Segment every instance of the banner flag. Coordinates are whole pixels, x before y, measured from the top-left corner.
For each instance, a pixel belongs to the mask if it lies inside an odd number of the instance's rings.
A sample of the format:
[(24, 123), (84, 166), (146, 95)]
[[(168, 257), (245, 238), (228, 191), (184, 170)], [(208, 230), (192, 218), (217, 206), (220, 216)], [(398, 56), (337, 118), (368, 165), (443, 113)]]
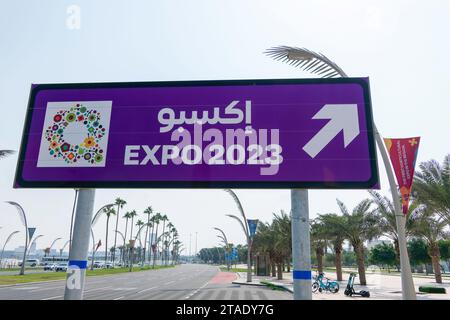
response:
[(257, 226), (259, 220), (257, 219), (247, 219), (248, 225), (249, 227), (250, 239), (251, 237), (252, 239), (256, 232)]
[(385, 138), (384, 141), (388, 151), (396, 177), (401, 196), (403, 214), (407, 215), (411, 194), (411, 192), (414, 175), (414, 171), (420, 139), (420, 137), (411, 137), (413, 138), (395, 139), (389, 139)]
[(36, 228), (30, 228), (32, 227), (28, 228), (28, 232), (29, 240), (31, 240), (35, 232)]

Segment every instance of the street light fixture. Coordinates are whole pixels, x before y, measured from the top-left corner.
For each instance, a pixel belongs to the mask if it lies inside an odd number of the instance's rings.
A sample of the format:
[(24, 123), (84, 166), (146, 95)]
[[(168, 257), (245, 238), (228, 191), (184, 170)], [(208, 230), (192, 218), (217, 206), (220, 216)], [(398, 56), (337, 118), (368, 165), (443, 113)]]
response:
[[(374, 122), (373, 125), (374, 132), (377, 145), (382, 157), (388, 178), (395, 210), (396, 223), (398, 235), (400, 257), (402, 288), (402, 295), (404, 300), (415, 300), (416, 296), (407, 249), (405, 229), (406, 217), (402, 214), (400, 201), (394, 176), (384, 144), (380, 134)], [(322, 54), (314, 52), (305, 48), (283, 46), (268, 48), (265, 53), (270, 57), (276, 60), (280, 60), (289, 64), (325, 78), (336, 77), (348, 77), (346, 73), (335, 63)]]
[(68, 239), (60, 250), (60, 257), (62, 257), (62, 254), (67, 245), (71, 242), (70, 238), (69, 241)]
[(25, 213), (23, 209), (18, 203), (11, 201), (7, 201), (5, 202), (11, 205), (12, 205), (16, 208), (20, 218), (25, 228), (25, 242), (23, 259), (21, 269), (19, 275), (24, 275), (25, 269), (25, 262), (26, 258), (29, 239), (29, 233), (27, 221)]
[(95, 214), (92, 219), (91, 224), (90, 231), (92, 239), (92, 257), (91, 270), (93, 270), (94, 261), (95, 253), (99, 246), (98, 246), (96, 250), (96, 245), (94, 235), (93, 228), (103, 213), (105, 212), (109, 209), (115, 205), (113, 204), (107, 204), (103, 206), (95, 213)]
[(57, 238), (53, 241), (48, 249), (48, 250), (49, 255), (52, 248), (57, 241), (62, 239), (63, 238), (59, 237)]
[(119, 234), (121, 237), (123, 241), (123, 246), (122, 251), (123, 251), (121, 255), (121, 259), (123, 260), (123, 256), (125, 251), (125, 244), (126, 242), (125, 237), (122, 232), (118, 231), (120, 230), (115, 230), (115, 233)]
[[(225, 249), (227, 253), (228, 257), (230, 257), (229, 246), (229, 244), (226, 236), (223, 230), (219, 228), (216, 227), (212, 228), (220, 232), (222, 234), (217, 236), (218, 237), (221, 239), (225, 246)], [(226, 262), (227, 266), (227, 269), (229, 272), (230, 268), (229, 258)]]
[[(31, 242), (29, 246), (25, 251), (25, 257), (28, 257), (29, 253), (29, 252), (31, 249), (33, 245), (37, 240), (38, 239), (44, 236), (45, 235), (39, 235), (35, 237)], [(22, 267), (24, 264), (23, 262)], [(25, 260), (26, 262), (26, 259)]]
[(15, 234), (19, 233), (19, 231), (15, 231), (11, 233), (7, 238), (2, 248), (2, 251), (0, 257), (0, 269), (2, 265), (3, 256), (4, 252), (4, 250), (7, 244), (10, 240)]
[(251, 252), (253, 240), (250, 234), (248, 223), (248, 221), (245, 215), (242, 204), (236, 194), (230, 189), (225, 189), (224, 191), (230, 194), (234, 200), (242, 217), (244, 221), (243, 221), (238, 217), (234, 215), (230, 214), (227, 214), (227, 216), (232, 218), (239, 222), (245, 234), (247, 243), (247, 278), (246, 282), (252, 282), (252, 273)]

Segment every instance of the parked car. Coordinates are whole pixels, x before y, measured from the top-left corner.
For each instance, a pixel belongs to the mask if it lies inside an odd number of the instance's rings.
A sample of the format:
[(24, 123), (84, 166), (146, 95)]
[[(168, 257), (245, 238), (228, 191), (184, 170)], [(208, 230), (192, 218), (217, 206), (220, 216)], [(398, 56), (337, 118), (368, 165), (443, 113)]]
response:
[(62, 272), (66, 272), (68, 267), (67, 268), (67, 264), (60, 264), (55, 267), (55, 271), (57, 272), (61, 271)]
[(94, 268), (102, 268), (104, 267), (104, 263), (103, 262), (95, 261), (93, 265)]
[(57, 266), (56, 264), (46, 264), (43, 269), (45, 271), (55, 271), (55, 270)]
[(113, 267), (112, 263), (106, 263), (104, 267), (108, 269), (110, 268), (114, 268)]

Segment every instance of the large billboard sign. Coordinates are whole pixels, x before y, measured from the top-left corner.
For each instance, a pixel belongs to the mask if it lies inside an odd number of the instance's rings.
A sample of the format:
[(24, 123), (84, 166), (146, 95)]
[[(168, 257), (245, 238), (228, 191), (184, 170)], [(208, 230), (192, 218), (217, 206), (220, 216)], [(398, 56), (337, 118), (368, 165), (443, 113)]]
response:
[(346, 78), (342, 79), (304, 79), (115, 83), (69, 84), (41, 84), (32, 86), (14, 187), (121, 188), (223, 188), (377, 188), (378, 174), (374, 141), (369, 87), (367, 78)]

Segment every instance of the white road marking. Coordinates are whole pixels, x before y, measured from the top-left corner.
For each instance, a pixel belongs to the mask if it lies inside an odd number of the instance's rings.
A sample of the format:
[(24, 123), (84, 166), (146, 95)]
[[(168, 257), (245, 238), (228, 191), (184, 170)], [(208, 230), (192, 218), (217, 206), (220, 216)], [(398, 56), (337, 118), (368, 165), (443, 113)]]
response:
[(92, 291), (103, 290), (111, 288), (110, 286), (106, 287), (103, 287), (90, 289), (88, 290), (84, 290), (84, 293), (87, 293)]
[(144, 292), (149, 291), (153, 289), (157, 288), (157, 286), (149, 288), (148, 288), (140, 291), (135, 294), (139, 294)]
[(64, 297), (62, 296), (56, 296), (52, 297), (41, 299), (42, 300), (50, 300)]
[(123, 296), (119, 297), (112, 300), (119, 300), (125, 297)]
[(18, 290), (32, 290), (40, 288), (41, 287), (36, 287), (37, 286), (33, 287), (14, 287), (11, 289)]
[(166, 283), (163, 285), (168, 285), (175, 282), (176, 281), (170, 281)]
[(188, 299), (194, 295), (199, 291), (209, 284), (209, 281), (207, 282), (202, 286), (194, 291), (192, 293), (185, 297), (185, 299)]

